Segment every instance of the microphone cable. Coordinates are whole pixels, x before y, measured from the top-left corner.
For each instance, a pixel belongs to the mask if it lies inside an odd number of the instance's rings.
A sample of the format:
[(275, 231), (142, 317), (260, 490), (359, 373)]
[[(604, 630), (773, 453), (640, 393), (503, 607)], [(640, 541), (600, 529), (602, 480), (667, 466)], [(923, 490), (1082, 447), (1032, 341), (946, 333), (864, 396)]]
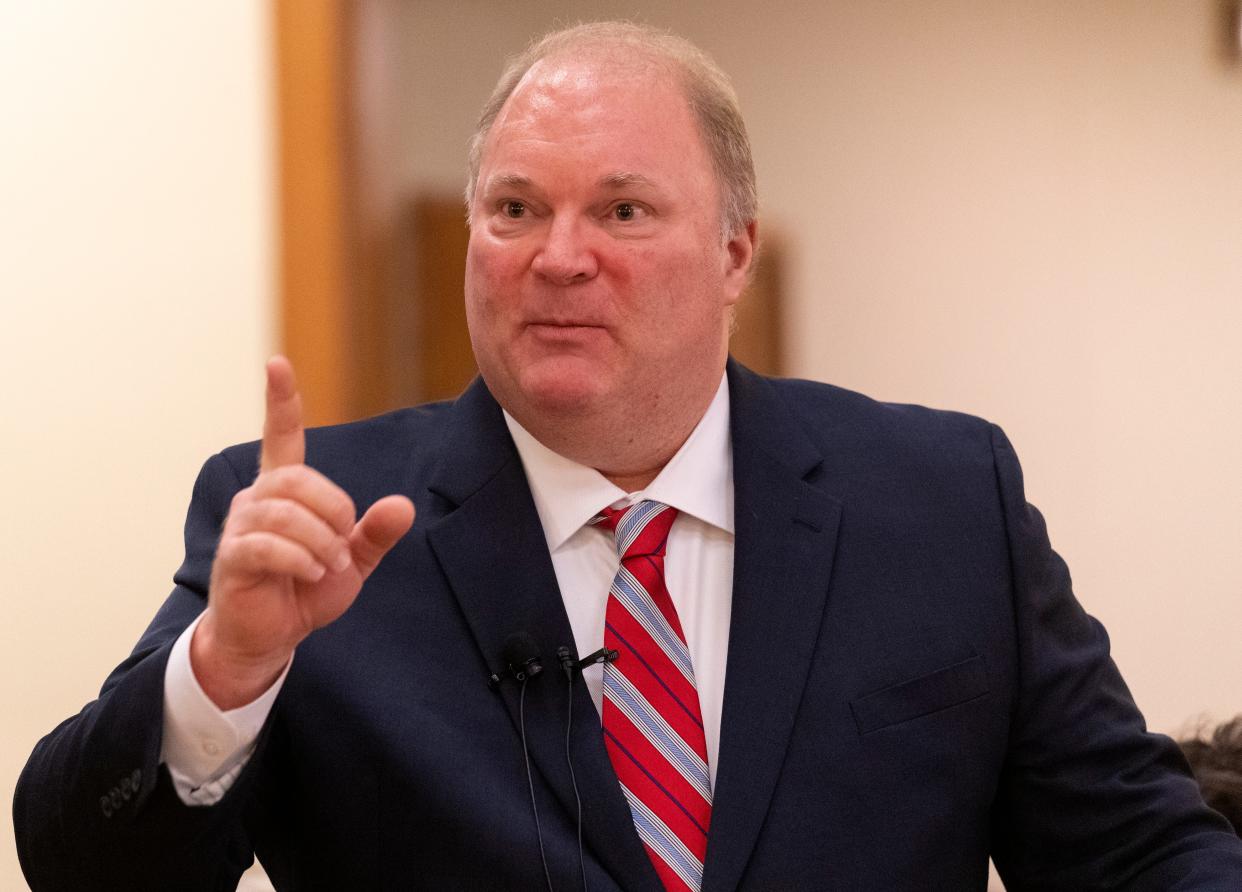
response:
[(567, 680), (567, 702), (565, 744), (565, 754), (576, 805), (576, 822), (579, 865), (583, 892), (589, 892), (585, 869), (582, 824), (582, 806), (571, 753), (571, 741), (573, 712), (574, 678), (577, 664), (568, 648), (562, 647), (557, 649), (557, 655), (564, 669)]
[[(510, 635), (506, 642), (503, 655), (507, 670), (490, 674), (487, 685), (493, 690), (499, 690), (504, 679), (501, 672), (505, 672), (520, 683), (518, 710), (519, 726), (525, 770), (541, 860), (548, 892), (555, 892), (546, 855), (533, 780), (525, 722), (525, 696), (529, 680), (544, 671), (539, 659), (538, 646), (530, 635), (523, 631)], [(620, 656), (616, 650), (605, 647), (579, 661), (568, 646), (556, 649), (556, 655), (564, 670), (567, 681), (567, 699), (565, 741), (565, 755), (576, 807), (575, 817), (579, 868), (583, 892), (589, 892), (585, 864), (582, 815), (582, 803), (572, 757), (573, 700), (575, 675), (580, 673), (588, 666), (616, 661)]]
[(519, 722), (523, 751), (525, 767), (541, 860), (542, 865), (549, 892), (554, 892), (547, 861), (542, 836), (534, 788), (525, 729), (524, 710), (524, 702), (528, 678), (522, 673), (519, 700)]

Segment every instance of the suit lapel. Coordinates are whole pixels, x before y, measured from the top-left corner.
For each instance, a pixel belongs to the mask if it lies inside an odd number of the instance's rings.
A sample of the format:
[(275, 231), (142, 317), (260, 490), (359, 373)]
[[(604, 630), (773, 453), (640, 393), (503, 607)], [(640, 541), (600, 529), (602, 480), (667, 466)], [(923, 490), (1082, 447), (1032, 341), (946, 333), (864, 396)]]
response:
[[(482, 656), (491, 671), (500, 673), (507, 639), (515, 633), (526, 633), (538, 644), (545, 672), (527, 684), (524, 704), (526, 739), (532, 763), (573, 821), (576, 805), (565, 753), (567, 683), (554, 654), (559, 645), (573, 646), (573, 635), (555, 577), (546, 542), (517, 453), (498, 406), (480, 380), (457, 402), (444, 456), (428, 487), (454, 507), (427, 528), (427, 538), (466, 618)], [(584, 685), (579, 680), (574, 689), (573, 765), (582, 802), (584, 840), (600, 861), (625, 889), (659, 889), (658, 880), (633, 827), (632, 819), (603, 745), (597, 714)], [(519, 730), (519, 683), (509, 678), (497, 691)]]
[(732, 608), (717, 778), (703, 890), (728, 890), (737, 887), (753, 850), (780, 772), (814, 653), (823, 617), (841, 505), (805, 481), (822, 464), (822, 456), (791, 416), (770, 384), (731, 361), (729, 369), (734, 465), (736, 543)]
[[(756, 842), (779, 775), (816, 646), (825, 604), (840, 511), (839, 503), (807, 482), (823, 459), (798, 426), (769, 383), (731, 362), (729, 368), (734, 462), (736, 543), (732, 611), (717, 779), (703, 890), (727, 890), (737, 887)], [(428, 487), (451, 506), (444, 517), (429, 524), (426, 536), (455, 594), (487, 666), (499, 672), (506, 640), (516, 632), (527, 632), (539, 645), (546, 672), (526, 689), (525, 708), (527, 741), (533, 765), (571, 817), (576, 807), (564, 753), (566, 685), (555, 659), (555, 647), (574, 642), (544, 538), (522, 468), (498, 406), (479, 381), (457, 403), (443, 458)], [(661, 888), (639, 839), (604, 748), (596, 714), (583, 684), (574, 689), (573, 759), (582, 801), (584, 842), (624, 889), (657, 890)], [(498, 692), (518, 730), (519, 686), (510, 680)]]

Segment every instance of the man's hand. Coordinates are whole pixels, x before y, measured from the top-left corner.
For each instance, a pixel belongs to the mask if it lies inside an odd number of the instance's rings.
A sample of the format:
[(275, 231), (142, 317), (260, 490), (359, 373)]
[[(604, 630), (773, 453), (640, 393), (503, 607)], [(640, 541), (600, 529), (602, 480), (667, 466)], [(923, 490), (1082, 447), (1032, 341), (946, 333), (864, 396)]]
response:
[(277, 355), (267, 363), (266, 413), (261, 450), (260, 472), (254, 483), (234, 496), (221, 536), (212, 570), (208, 607), (191, 641), (191, 662), (196, 678), (210, 699), (224, 711), (253, 701), (276, 680), (298, 644), (313, 630), (338, 619), (352, 603), (364, 582), (390, 548), (409, 530), (414, 518), (414, 505), (404, 495), (381, 498), (357, 522), (354, 502), (338, 485), (304, 464), (305, 444), (300, 398), (289, 360)]

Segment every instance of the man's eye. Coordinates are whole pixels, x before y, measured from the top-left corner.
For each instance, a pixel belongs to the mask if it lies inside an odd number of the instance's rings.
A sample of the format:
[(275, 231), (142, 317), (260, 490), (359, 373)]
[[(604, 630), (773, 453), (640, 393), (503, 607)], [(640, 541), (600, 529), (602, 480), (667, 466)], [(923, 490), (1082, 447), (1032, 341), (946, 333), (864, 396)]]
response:
[(526, 210), (525, 206), (522, 202), (514, 200), (504, 202), (503, 211), (507, 217), (515, 219), (520, 218), (524, 215)]
[(612, 211), (617, 220), (626, 221), (634, 220), (637, 215), (637, 208), (631, 203), (622, 202), (616, 205)]

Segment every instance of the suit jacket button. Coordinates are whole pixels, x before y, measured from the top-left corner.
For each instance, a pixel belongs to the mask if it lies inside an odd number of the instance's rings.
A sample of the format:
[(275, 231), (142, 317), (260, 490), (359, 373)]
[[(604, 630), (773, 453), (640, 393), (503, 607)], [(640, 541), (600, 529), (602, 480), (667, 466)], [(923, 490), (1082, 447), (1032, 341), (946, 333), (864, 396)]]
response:
[(130, 781), (133, 789), (136, 792), (141, 789), (142, 771), (136, 768), (133, 771), (130, 777)]
[(114, 812), (107, 796), (102, 796), (100, 799), (100, 807), (105, 818), (110, 818)]

